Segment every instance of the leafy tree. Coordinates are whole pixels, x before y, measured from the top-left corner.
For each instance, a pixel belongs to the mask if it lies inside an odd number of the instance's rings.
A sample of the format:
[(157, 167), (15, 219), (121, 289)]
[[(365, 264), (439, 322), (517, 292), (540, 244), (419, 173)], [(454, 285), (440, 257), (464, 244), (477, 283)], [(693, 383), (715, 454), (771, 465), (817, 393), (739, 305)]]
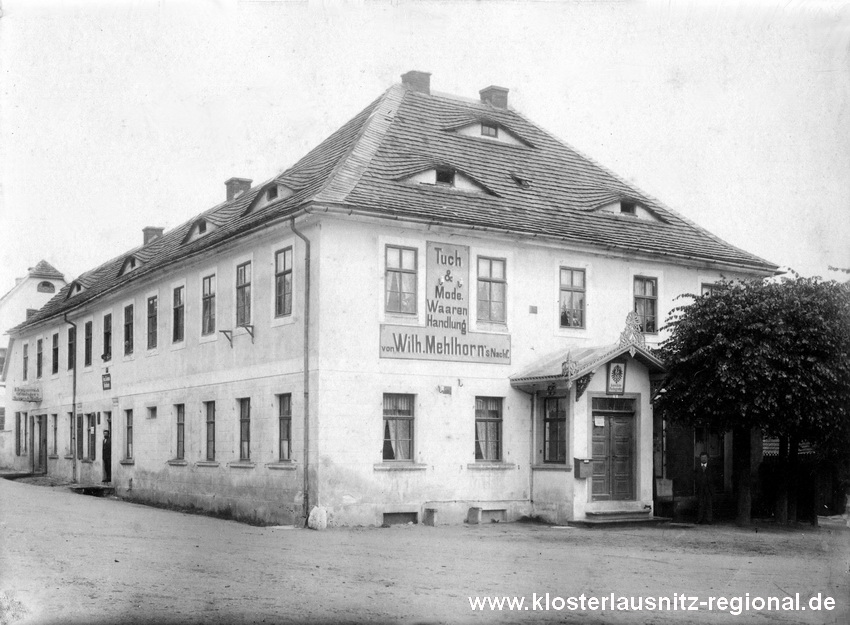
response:
[[(670, 417), (694, 425), (710, 425), (733, 433), (733, 474), (738, 495), (738, 523), (750, 523), (751, 489), (751, 434), (756, 427), (782, 441), (782, 448), (796, 451), (798, 442), (808, 441), (825, 455), (846, 454), (850, 446), (850, 291), (848, 285), (797, 276), (780, 281), (721, 282), (711, 294), (693, 296), (692, 303), (674, 309), (665, 326), (671, 333), (660, 349), (668, 370), (656, 407)], [(792, 469), (785, 477), (796, 475)]]

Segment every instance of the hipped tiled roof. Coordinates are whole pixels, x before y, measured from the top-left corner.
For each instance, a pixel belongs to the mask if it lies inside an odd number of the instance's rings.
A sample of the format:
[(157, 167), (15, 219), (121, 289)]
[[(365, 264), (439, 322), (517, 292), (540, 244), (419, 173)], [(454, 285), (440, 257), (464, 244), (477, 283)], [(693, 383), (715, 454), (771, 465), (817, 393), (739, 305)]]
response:
[(35, 278), (44, 278), (49, 279), (64, 280), (64, 275), (45, 260), (40, 260), (35, 266), (28, 269), (28, 276)]
[[(490, 228), (527, 236), (556, 238), (572, 244), (675, 258), (687, 262), (717, 262), (764, 274), (773, 272), (777, 266), (720, 240), (544, 131), (513, 110), (436, 94), (428, 95), (395, 85), (285, 172), (237, 197), (195, 216), (147, 245), (131, 250), (86, 273), (66, 287), (18, 330), (58, 315), (204, 249), (228, 241), (275, 218), (285, 217), (308, 204), (333, 204), (387, 218), (419, 220), (469, 228)], [(434, 165), (454, 167), (482, 184), (490, 193), (474, 193), (406, 182), (404, 178)], [(501, 125), (529, 145), (516, 146), (460, 135), (454, 129), (482, 119)], [(624, 198), (637, 201), (661, 220), (649, 221), (596, 210)], [(260, 192), (270, 183), (281, 183), (295, 192), (289, 197), (248, 212)], [(192, 224), (201, 216), (219, 227), (194, 240), (183, 243)], [(119, 277), (123, 261), (132, 253), (142, 266)], [(85, 288), (80, 294), (68, 295), (75, 281)], [(521, 186), (516, 178), (529, 182)]]

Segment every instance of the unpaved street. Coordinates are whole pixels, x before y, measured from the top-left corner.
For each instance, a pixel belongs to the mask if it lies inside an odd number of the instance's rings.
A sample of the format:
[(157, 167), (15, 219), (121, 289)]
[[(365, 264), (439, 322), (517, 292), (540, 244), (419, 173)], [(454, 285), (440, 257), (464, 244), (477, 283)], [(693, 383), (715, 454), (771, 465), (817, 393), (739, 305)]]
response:
[[(540, 525), (513, 524), (449, 527), (404, 526), (313, 531), (303, 529), (259, 527), (74, 494), (62, 487), (50, 488), (0, 479), (0, 609), (1, 623), (150, 623), (431, 622), (796, 623), (847, 623), (850, 615), (850, 530), (837, 522), (818, 528), (744, 530), (728, 526), (598, 529), (552, 528)], [(528, 597), (549, 592), (551, 597), (623, 595), (664, 596), (792, 596), (798, 592), (805, 599), (818, 592), (836, 598), (835, 610), (773, 613), (747, 611), (736, 617), (718, 610), (641, 612), (577, 610), (471, 611), (469, 596), (502, 595)]]

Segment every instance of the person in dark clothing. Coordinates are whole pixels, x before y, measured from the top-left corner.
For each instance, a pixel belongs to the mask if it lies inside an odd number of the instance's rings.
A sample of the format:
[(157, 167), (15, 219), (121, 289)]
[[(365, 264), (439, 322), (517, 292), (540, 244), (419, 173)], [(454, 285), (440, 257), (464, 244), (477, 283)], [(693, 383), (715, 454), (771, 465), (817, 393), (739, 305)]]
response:
[(712, 500), (714, 492), (713, 468), (709, 462), (709, 458), (706, 452), (700, 453), (700, 462), (695, 471), (695, 479), (696, 493), (698, 500), (698, 524), (711, 524), (713, 521)]
[(103, 436), (102, 451), (103, 473), (104, 478), (102, 483), (107, 483), (111, 482), (111, 442), (109, 430), (105, 430)]

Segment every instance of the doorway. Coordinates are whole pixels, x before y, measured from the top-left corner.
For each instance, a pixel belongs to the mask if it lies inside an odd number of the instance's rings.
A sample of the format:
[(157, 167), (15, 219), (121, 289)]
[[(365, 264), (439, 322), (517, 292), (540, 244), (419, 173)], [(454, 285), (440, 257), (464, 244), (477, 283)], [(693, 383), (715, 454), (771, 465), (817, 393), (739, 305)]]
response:
[(635, 412), (633, 399), (602, 397), (592, 398), (592, 482), (591, 497), (592, 501), (622, 501), (635, 499)]
[(47, 473), (47, 415), (31, 416), (30, 430), (32, 455), (32, 473)]

